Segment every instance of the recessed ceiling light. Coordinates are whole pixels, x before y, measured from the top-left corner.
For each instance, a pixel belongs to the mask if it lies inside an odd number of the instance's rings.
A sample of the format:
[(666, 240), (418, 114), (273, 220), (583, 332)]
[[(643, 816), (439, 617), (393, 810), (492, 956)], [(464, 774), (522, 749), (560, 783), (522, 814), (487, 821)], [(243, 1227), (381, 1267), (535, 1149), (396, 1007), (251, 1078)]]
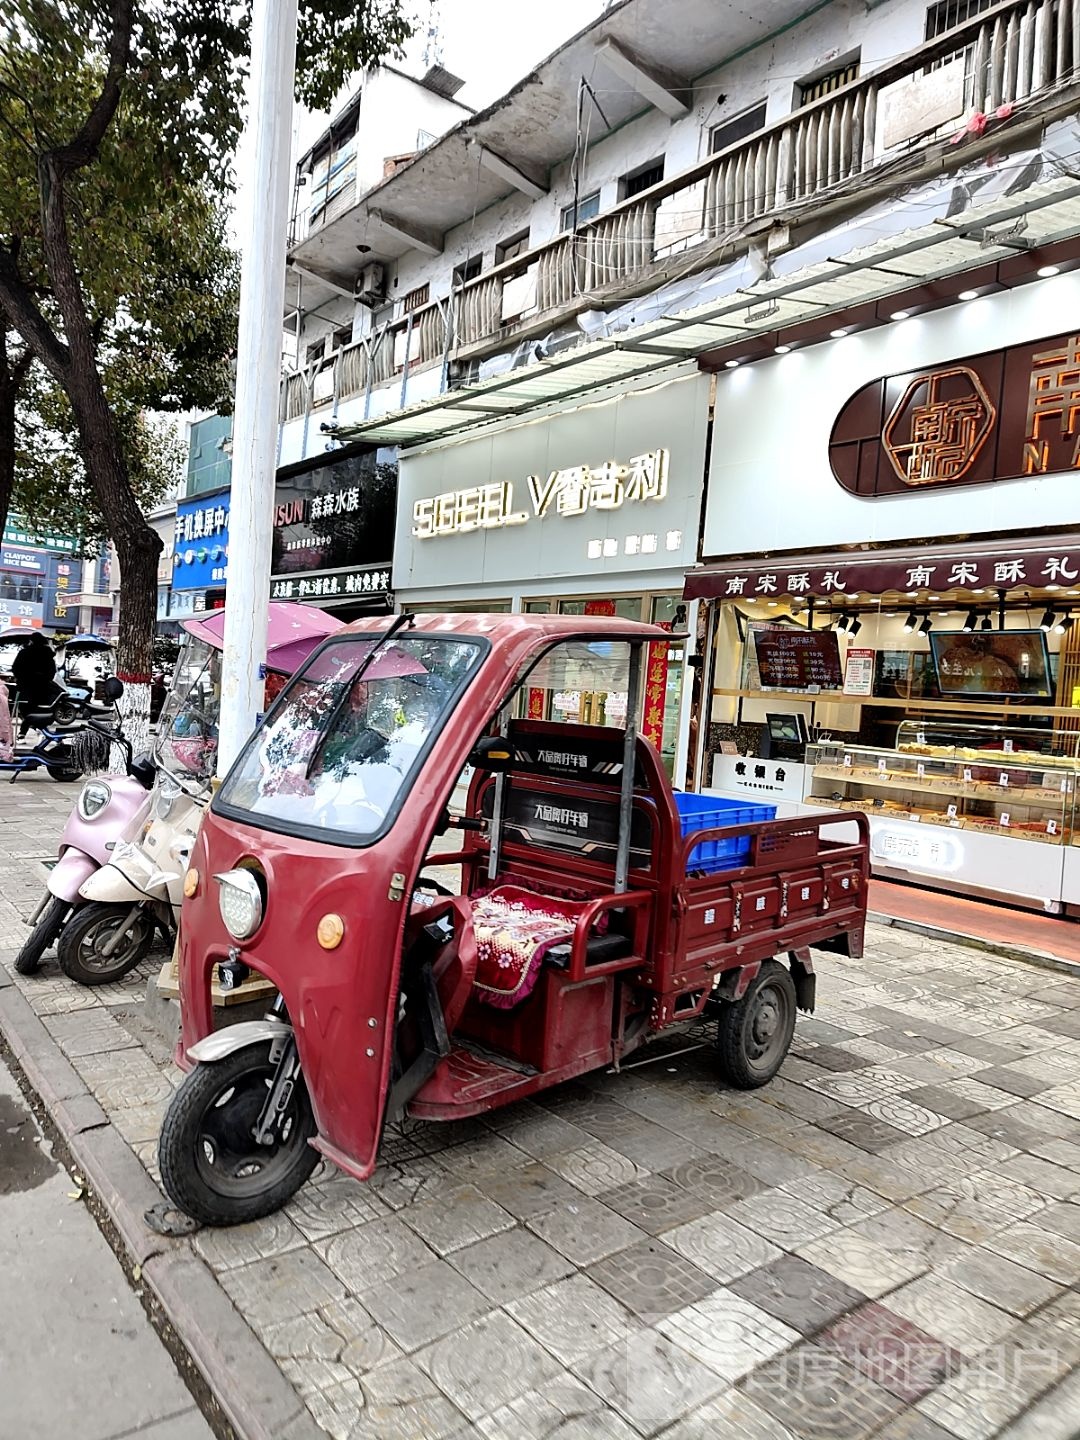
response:
[(969, 289), (960, 292), (958, 298), (962, 301), (970, 301), (978, 298), (979, 294), (978, 290)]
[(843, 338), (848, 334), (848, 330), (845, 328), (836, 328), (831, 331), (831, 337), (835, 339)]
[(1053, 265), (1044, 265), (1039, 268), (1036, 273), (1039, 278), (1050, 278), (1060, 273), (1060, 267)]
[(730, 359), (725, 362), (725, 368), (733, 369), (738, 367), (740, 363), (737, 359)]
[(780, 354), (789, 354), (792, 348), (789, 344), (778, 344), (775, 348), (775, 353)]
[(899, 322), (910, 318), (911, 312), (905, 309), (900, 309), (891, 313), (890, 320)]
[(1048, 584), (1044, 587), (1046, 591), (1051, 591), (1055, 592), (1060, 590), (1061, 586), (1057, 584)]

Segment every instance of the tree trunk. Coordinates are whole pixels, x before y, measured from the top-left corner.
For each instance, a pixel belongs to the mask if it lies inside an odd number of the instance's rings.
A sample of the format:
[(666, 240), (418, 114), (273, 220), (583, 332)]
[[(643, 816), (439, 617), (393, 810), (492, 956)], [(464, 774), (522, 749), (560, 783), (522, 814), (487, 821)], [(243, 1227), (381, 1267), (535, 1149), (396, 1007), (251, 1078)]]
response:
[(117, 674), (126, 686), (121, 708), (128, 738), (136, 748), (144, 747), (148, 738), (153, 637), (156, 629), (156, 574), (162, 542), (141, 513), (130, 486), (121, 436), (101, 381), (96, 344), (70, 245), (64, 184), (65, 168), (55, 156), (44, 156), (40, 163), (43, 245), (53, 293), (63, 317), (68, 351), (63, 382), (77, 427), (83, 463), (117, 553), (121, 573), (118, 659)]
[(0, 537), (5, 529), (14, 489), (16, 456), (16, 409), (19, 392), (29, 367), (29, 351), (12, 356), (10, 345), (10, 333), (6, 324), (0, 318)]

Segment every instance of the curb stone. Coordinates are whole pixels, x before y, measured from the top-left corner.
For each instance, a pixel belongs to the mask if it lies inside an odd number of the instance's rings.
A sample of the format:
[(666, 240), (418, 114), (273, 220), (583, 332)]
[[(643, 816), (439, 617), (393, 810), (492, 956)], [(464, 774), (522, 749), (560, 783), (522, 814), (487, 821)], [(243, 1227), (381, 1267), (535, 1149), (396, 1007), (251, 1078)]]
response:
[(53, 1121), (78, 1170), (100, 1200), (125, 1249), (129, 1270), (141, 1266), (141, 1281), (147, 1285), (240, 1440), (327, 1440), (303, 1403), (201, 1259), (192, 1252), (189, 1241), (158, 1236), (143, 1221), (144, 1210), (164, 1198), (138, 1158), (122, 1138), (23, 996), (0, 966), (0, 1033)]
[(965, 946), (987, 954), (1067, 975), (1080, 979), (1080, 964), (1039, 950), (1022, 948), (988, 940), (903, 917), (895, 917), (878, 912), (867, 911), (867, 920), (888, 927), (906, 931), (946, 943)]

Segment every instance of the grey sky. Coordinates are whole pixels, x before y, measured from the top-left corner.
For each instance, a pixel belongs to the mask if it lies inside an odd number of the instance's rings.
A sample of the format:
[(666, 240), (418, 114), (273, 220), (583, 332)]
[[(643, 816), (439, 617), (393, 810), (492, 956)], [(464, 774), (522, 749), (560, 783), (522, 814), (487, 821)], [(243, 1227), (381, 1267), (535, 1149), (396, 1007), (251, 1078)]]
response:
[[(508, 0), (440, 0), (441, 17), (442, 61), (446, 68), (467, 81), (458, 98), (476, 108), (482, 108), (499, 96), (565, 40), (589, 23), (604, 8), (602, 0), (542, 0), (541, 4), (525, 5)], [(410, 46), (410, 56), (421, 57), (428, 10), (427, 0), (416, 0), (421, 34)]]

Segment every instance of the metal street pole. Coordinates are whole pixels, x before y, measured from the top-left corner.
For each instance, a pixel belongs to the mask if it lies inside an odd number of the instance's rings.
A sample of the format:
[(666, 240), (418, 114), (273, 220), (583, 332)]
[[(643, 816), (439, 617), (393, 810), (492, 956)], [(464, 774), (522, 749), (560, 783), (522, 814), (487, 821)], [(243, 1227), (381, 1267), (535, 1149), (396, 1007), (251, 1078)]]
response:
[(287, 229), (298, 0), (255, 0), (252, 9), (252, 51), (247, 93), (245, 138), (249, 180), (240, 187), (248, 200), (243, 234), (233, 441), (229, 557), (217, 773), (224, 775), (242, 747), (261, 710), (267, 633)]

